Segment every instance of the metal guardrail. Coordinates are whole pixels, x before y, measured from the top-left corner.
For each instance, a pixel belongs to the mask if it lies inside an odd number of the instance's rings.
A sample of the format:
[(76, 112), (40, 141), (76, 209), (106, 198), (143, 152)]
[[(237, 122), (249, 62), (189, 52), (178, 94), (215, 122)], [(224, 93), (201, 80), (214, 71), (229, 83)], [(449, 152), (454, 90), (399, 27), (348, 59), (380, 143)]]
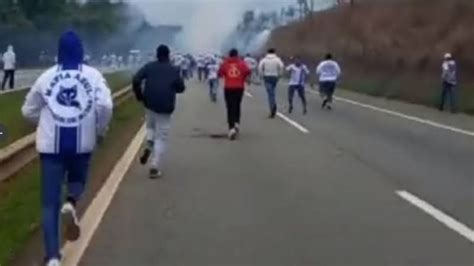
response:
[[(8, 179), (8, 178), (19, 170), (25, 165), (32, 161), (36, 156), (22, 156), (23, 152), (24, 153), (35, 145), (36, 133), (32, 133), (14, 142), (8, 146), (0, 150), (0, 166), (10, 163), (15, 160), (16, 157), (21, 157), (22, 162), (17, 165), (14, 169), (5, 173), (0, 173), (0, 183)], [(113, 94), (113, 99), (118, 100), (123, 97), (127, 95), (131, 91), (131, 87), (127, 85), (127, 87)], [(117, 103), (120, 104), (121, 100)]]

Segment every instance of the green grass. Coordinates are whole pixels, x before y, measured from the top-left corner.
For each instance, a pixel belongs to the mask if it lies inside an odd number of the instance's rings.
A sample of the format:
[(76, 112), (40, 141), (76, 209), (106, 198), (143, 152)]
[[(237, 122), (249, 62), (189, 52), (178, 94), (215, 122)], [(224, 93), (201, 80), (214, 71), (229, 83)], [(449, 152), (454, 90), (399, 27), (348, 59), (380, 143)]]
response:
[[(8, 183), (0, 184), (0, 265), (5, 265), (18, 253), (28, 240), (32, 233), (39, 229), (40, 223), (40, 189), (39, 162), (36, 160), (21, 171), (13, 178)], [(131, 126), (136, 125), (142, 115), (143, 111), (141, 106), (131, 99), (116, 108), (109, 132), (106, 139), (98, 149), (95, 154), (91, 171), (97, 171), (97, 167), (103, 167), (102, 159), (111, 154), (118, 153), (117, 149), (125, 149), (126, 147), (123, 142), (123, 137), (124, 129), (130, 130)]]
[[(0, 123), (6, 127), (8, 131), (7, 138), (2, 140), (0, 143), (0, 148), (5, 147), (22, 137), (34, 131), (34, 126), (23, 119), (21, 112), (21, 107), (24, 101), (27, 91), (23, 90), (3, 95), (0, 95)], [(114, 92), (124, 87), (130, 83), (131, 77), (130, 72), (117, 72), (105, 75), (110, 87)]]
[[(392, 99), (418, 104), (434, 108), (438, 108), (441, 90), (441, 85), (440, 81), (429, 76), (404, 73), (406, 74), (389, 75), (385, 74), (381, 75), (376, 73), (353, 73), (349, 76), (345, 76), (341, 86), (345, 89), (354, 91), (378, 97), (382, 97)], [(458, 103), (460, 111), (469, 114), (474, 114), (474, 83), (462, 83), (458, 90)]]

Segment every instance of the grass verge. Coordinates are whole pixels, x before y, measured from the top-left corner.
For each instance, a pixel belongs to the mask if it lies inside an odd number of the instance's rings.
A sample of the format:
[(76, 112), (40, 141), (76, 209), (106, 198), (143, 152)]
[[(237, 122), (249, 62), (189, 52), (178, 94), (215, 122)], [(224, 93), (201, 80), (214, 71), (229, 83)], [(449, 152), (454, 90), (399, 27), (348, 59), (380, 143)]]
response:
[[(438, 108), (441, 92), (441, 82), (431, 75), (410, 73), (400, 73), (394, 74), (380, 73), (375, 71), (363, 72), (347, 70), (342, 82), (341, 87), (345, 89), (374, 96), (403, 101), (415, 104), (420, 104), (429, 107)], [(469, 114), (474, 114), (474, 83), (470, 82), (462, 82), (457, 90), (457, 99), (459, 111)]]
[[(22, 90), (3, 95), (0, 96), (0, 123), (6, 127), (8, 131), (7, 137), (0, 142), (0, 149), (7, 146), (22, 137), (33, 132), (35, 128), (29, 123), (25, 121), (21, 113), (21, 108), (28, 90)], [(124, 71), (112, 73), (105, 75), (110, 87), (114, 91), (121, 89), (130, 83), (131, 73)]]
[[(0, 265), (7, 265), (15, 256), (19, 254), (32, 235), (39, 230), (40, 222), (40, 191), (39, 162), (37, 159), (21, 171), (7, 183), (0, 184)], [(142, 107), (130, 98), (116, 108), (108, 136), (96, 152), (94, 156), (91, 171), (91, 176), (88, 186), (88, 190), (80, 207), (83, 211), (107, 177), (113, 167), (128, 146), (124, 143), (129, 143), (142, 123), (142, 118), (143, 114)]]

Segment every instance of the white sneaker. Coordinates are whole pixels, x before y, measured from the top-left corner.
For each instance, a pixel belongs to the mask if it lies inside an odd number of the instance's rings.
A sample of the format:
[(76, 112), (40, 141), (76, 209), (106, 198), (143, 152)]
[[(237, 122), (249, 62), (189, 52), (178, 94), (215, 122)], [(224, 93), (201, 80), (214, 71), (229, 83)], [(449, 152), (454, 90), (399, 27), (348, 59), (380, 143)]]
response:
[(73, 204), (69, 202), (66, 202), (63, 206), (61, 210), (61, 212), (63, 215), (63, 222), (66, 226), (66, 233), (65, 235), (67, 240), (71, 241), (75, 241), (79, 239), (80, 235), (81, 232), (76, 210)]
[(236, 130), (237, 134), (240, 133), (240, 127), (239, 123), (235, 123), (234, 128)]
[(236, 129), (231, 129), (229, 132), (228, 136), (230, 140), (235, 140), (236, 138), (237, 133)]
[(61, 265), (59, 260), (57, 259), (51, 259), (47, 262), (46, 266), (59, 266)]

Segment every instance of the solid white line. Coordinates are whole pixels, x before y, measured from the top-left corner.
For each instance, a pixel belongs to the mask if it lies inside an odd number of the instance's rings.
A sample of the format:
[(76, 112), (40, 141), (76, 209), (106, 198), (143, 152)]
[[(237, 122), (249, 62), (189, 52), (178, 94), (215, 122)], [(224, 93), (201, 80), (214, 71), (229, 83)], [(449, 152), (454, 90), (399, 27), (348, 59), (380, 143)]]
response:
[(422, 210), (449, 228), (453, 230), (470, 241), (474, 243), (474, 231), (467, 226), (459, 222), (436, 208), (425, 201), (406, 191), (396, 191), (397, 194), (408, 202)]
[(78, 265), (91, 240), (101, 221), (112, 201), (114, 196), (118, 189), (120, 184), (139, 150), (145, 136), (145, 126), (143, 125), (129, 146), (124, 154), (115, 166), (107, 180), (86, 211), (80, 223), (82, 234), (80, 239), (75, 242), (67, 242), (63, 248), (62, 253), (64, 257), (63, 260), (62, 265), (69, 266), (74, 266)]
[(300, 131), (306, 134), (308, 134), (310, 133), (308, 129), (301, 125), (297, 122), (291, 119), (279, 112), (277, 112), (277, 116), (279, 117), (291, 125), (296, 128)]
[[(423, 124), (442, 129), (461, 134), (469, 136), (474, 137), (474, 132), (468, 130), (462, 129), (455, 127), (442, 124), (431, 120), (405, 114), (391, 110), (386, 109), (367, 104), (352, 100), (346, 98), (340, 97), (335, 96), (334, 99), (343, 102), (379, 112), (405, 119)], [(319, 94), (312, 90), (308, 91), (313, 94)]]
[(454, 127), (446, 125), (430, 120), (408, 115), (390, 110), (382, 108), (377, 107), (352, 100), (340, 97), (335, 97), (336, 100), (359, 106), (365, 108), (380, 112), (394, 116), (400, 117), (409, 120), (417, 122), (423, 124), (432, 126), (438, 128), (462, 134), (469, 136), (474, 137), (474, 132)]

